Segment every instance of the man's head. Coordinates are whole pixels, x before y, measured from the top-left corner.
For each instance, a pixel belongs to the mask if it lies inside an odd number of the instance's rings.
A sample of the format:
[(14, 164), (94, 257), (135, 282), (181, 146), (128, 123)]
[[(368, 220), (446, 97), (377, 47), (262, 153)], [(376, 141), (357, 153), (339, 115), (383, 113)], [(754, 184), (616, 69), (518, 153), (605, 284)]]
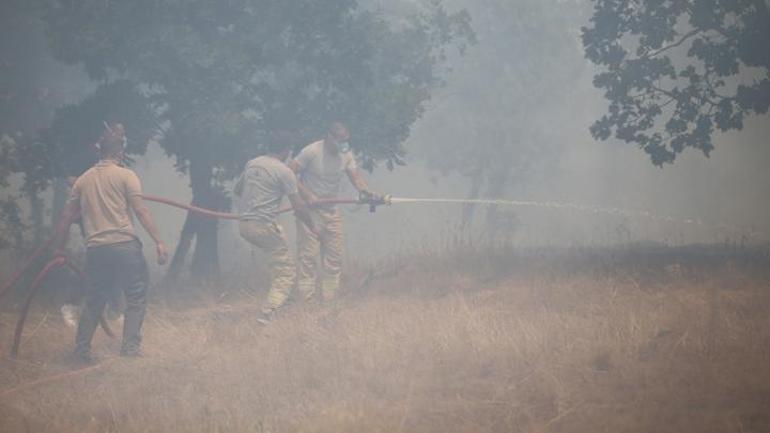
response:
[(125, 130), (122, 124), (118, 123), (114, 123), (110, 125), (105, 125), (106, 127), (99, 141), (99, 151), (101, 159), (113, 159), (119, 161), (123, 160), (125, 141)]
[(122, 161), (125, 150), (126, 142), (126, 129), (124, 128), (122, 123), (114, 122), (110, 124), (104, 123), (104, 132), (100, 138), (98, 143), (99, 151), (99, 157), (102, 159), (113, 159), (117, 161)]
[(113, 159), (119, 161), (123, 159), (124, 151), (122, 137), (114, 134), (104, 134), (100, 140), (100, 145), (99, 150), (101, 159)]
[(349, 150), (348, 140), (351, 138), (347, 126), (340, 122), (335, 122), (330, 125), (325, 141), (329, 146), (329, 150), (334, 152), (345, 151)]
[(288, 158), (293, 145), (296, 141), (293, 133), (285, 130), (278, 130), (271, 133), (268, 140), (267, 148), (267, 152), (283, 161)]
[(107, 130), (115, 134), (125, 137), (125, 129), (123, 124), (119, 122), (112, 122), (106, 125), (105, 125)]

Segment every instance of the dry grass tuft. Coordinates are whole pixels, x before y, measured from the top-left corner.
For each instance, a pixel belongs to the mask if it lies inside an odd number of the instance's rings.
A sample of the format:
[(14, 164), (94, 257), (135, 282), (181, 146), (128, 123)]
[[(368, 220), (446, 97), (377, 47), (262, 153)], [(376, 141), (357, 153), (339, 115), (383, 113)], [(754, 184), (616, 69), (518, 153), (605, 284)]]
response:
[[(130, 360), (113, 357), (118, 343), (100, 335), (94, 345), (105, 360), (100, 367), (74, 374), (68, 355), (73, 333), (54, 315), (41, 310), (31, 317), (20, 360), (0, 363), (0, 431), (117, 432), (530, 432), (770, 432), (770, 289), (766, 254), (705, 253), (701, 250), (608, 250), (497, 252), (474, 251), (384, 262), (376, 271), (351, 270), (347, 293), (334, 305), (292, 305), (273, 323), (264, 328), (253, 318), (259, 301), (250, 295), (229, 296), (180, 309), (166, 303), (154, 303), (146, 325), (145, 358)], [(0, 322), (2, 342), (9, 341), (14, 315), (3, 313)], [(64, 373), (53, 381), (32, 382)]]

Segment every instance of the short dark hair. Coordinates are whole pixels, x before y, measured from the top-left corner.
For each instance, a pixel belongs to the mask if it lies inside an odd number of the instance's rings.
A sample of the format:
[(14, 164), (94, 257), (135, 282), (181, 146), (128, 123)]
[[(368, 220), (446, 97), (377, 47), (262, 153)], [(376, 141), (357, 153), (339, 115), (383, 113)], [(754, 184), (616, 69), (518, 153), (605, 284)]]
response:
[(347, 127), (344, 123), (339, 121), (335, 121), (330, 124), (328, 129), (328, 133), (334, 134), (336, 135), (340, 134), (344, 131), (348, 132), (349, 131)]
[(118, 154), (123, 151), (123, 139), (122, 135), (116, 133), (108, 129), (101, 137), (99, 141), (99, 148), (101, 157), (109, 157), (114, 156)]

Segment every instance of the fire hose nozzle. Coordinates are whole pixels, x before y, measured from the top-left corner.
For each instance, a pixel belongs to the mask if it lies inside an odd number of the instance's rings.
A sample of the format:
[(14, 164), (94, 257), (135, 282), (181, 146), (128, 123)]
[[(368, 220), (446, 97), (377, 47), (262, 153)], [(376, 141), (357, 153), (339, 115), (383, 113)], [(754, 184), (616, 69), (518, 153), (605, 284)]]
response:
[(371, 212), (375, 212), (377, 206), (382, 205), (392, 205), (392, 196), (389, 194), (381, 195), (370, 193), (366, 191), (362, 191), (359, 196), (359, 204), (368, 204)]

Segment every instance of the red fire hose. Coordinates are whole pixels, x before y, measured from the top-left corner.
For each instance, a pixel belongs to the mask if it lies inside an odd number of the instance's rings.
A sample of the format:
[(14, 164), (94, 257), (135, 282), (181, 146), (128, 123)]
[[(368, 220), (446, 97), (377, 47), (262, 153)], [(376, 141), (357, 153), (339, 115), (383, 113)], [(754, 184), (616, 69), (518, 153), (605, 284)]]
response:
[(219, 212), (195, 206), (156, 196), (143, 194), (142, 196), (145, 200), (165, 204), (174, 207), (186, 210), (204, 216), (217, 219), (236, 220), (240, 219), (240, 216), (236, 214), (230, 213)]
[(51, 270), (63, 266), (67, 261), (64, 256), (58, 256), (45, 265), (41, 272), (37, 275), (31, 284), (28, 294), (20, 315), (18, 319), (14, 335), (13, 346), (12, 344), (11, 355), (14, 359), (17, 356), (24, 324), (31, 303), (36, 293), (42, 282)]
[[(24, 325), (32, 301), (42, 283), (50, 272), (54, 269), (65, 266), (72, 270), (84, 280), (86, 275), (79, 269), (64, 255), (57, 255), (49, 261), (35, 277), (32, 282), (18, 320), (14, 334), (14, 339), (11, 351), (11, 357), (17, 357)], [(152, 195), (143, 195), (144, 200), (160, 203), (192, 212), (210, 218), (233, 220), (238, 220), (242, 217), (237, 214), (221, 212), (203, 208)], [(52, 246), (56, 236), (52, 237), (30, 255), (0, 290), (0, 298), (8, 292), (37, 260)], [(312, 206), (340, 204), (359, 204), (360, 200), (341, 198), (332, 198), (317, 200)], [(101, 325), (107, 335), (113, 338), (114, 334), (102, 316)], [(281, 214), (292, 210), (290, 206), (278, 210)], [(372, 206), (376, 206), (376, 203), (368, 203)]]
[[(230, 213), (220, 212), (182, 203), (177, 201), (152, 195), (143, 195), (143, 198), (148, 201), (164, 204), (192, 212), (206, 217), (219, 219), (234, 220), (239, 220), (241, 215)], [(26, 259), (22, 265), (3, 286), (0, 290), (0, 298), (2, 298), (17, 282), (26, 272), (33, 263), (49, 249), (54, 239), (52, 237), (36, 250)], [(356, 204), (360, 201), (353, 199), (335, 198), (318, 200), (314, 205), (351, 204)], [(279, 210), (280, 213), (290, 212), (293, 209), (289, 206)]]
[[(242, 217), (239, 214), (219, 212), (195, 206), (156, 196), (145, 194), (142, 196), (145, 200), (164, 204), (189, 211), (206, 217), (230, 220), (238, 220)], [(357, 204), (361, 202), (357, 199), (337, 198), (320, 199), (313, 203), (313, 207), (317, 206), (343, 204)], [(280, 208), (279, 213), (289, 212), (293, 209), (291, 206)]]

